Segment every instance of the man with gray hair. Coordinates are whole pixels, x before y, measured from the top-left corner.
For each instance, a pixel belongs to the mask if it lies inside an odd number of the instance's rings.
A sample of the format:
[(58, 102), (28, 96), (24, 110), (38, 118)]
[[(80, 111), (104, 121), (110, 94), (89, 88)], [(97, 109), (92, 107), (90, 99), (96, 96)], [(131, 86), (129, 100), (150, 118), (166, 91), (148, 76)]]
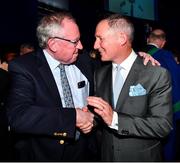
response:
[(89, 149), (90, 144), (89, 141), (91, 134), (87, 134), (92, 130), (94, 115), (86, 109), (86, 98), (93, 93), (92, 77), (92, 73), (87, 66), (89, 65), (88, 60), (85, 55), (80, 55), (78, 60), (78, 51), (82, 49), (83, 47), (80, 40), (80, 32), (75, 20), (69, 12), (63, 11), (43, 17), (37, 28), (37, 35), (41, 49), (18, 58), (9, 64), (9, 72), (12, 78), (10, 94), (9, 93), (7, 112), (11, 132), (15, 141), (13, 142), (14, 146), (15, 161), (90, 161), (93, 157)]

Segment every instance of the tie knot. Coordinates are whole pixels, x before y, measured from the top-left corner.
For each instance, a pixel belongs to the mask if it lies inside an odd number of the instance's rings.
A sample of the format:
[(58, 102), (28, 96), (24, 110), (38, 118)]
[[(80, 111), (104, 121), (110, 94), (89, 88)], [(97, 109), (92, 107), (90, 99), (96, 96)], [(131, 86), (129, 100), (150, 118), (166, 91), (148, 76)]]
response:
[(115, 71), (118, 71), (122, 69), (121, 65), (116, 65), (115, 69), (117, 70)]
[(60, 63), (58, 66), (60, 70), (64, 70), (65, 68), (64, 64)]

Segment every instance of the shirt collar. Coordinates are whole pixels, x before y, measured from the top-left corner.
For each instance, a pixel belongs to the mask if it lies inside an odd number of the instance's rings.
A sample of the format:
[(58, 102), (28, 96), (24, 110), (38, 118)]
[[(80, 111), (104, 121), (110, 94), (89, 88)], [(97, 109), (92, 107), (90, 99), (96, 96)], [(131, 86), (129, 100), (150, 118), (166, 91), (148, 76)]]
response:
[(51, 70), (53, 70), (57, 68), (59, 66), (60, 62), (55, 59), (44, 49), (43, 51), (45, 55), (47, 61), (49, 65)]
[[(130, 70), (131, 67), (135, 60), (137, 56), (137, 55), (134, 51), (133, 49), (132, 51), (128, 57), (120, 64), (119, 65), (123, 68), (121, 69)], [(118, 64), (114, 63), (112, 63), (113, 67), (114, 70), (116, 68)]]
[(153, 43), (148, 43), (148, 45), (152, 45), (156, 47), (157, 48), (159, 48), (158, 45), (157, 45)]

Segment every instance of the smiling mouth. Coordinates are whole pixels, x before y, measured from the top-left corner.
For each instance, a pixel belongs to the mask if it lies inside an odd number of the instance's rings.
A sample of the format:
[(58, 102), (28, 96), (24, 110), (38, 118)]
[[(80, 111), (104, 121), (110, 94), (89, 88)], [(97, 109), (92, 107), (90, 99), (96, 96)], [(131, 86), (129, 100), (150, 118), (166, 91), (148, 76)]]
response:
[(99, 54), (102, 55), (103, 53), (103, 51), (99, 51)]

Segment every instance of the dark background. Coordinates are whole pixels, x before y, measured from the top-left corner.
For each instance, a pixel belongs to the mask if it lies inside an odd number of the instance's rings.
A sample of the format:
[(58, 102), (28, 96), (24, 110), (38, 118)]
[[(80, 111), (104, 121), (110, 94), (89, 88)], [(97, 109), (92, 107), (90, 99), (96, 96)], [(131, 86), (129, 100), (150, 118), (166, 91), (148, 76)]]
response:
[[(37, 23), (40, 18), (46, 11), (42, 11), (39, 6), (42, 6), (35, 0), (7, 0), (1, 2), (0, 9), (0, 22), (1, 20), (0, 29), (0, 49), (16, 47), (23, 42), (31, 41), (36, 42), (35, 30)], [(135, 32), (134, 49), (140, 49), (145, 43), (146, 39), (146, 35), (148, 31), (147, 25), (151, 27), (161, 27), (165, 29), (167, 33), (168, 42), (166, 48), (171, 49), (175, 47), (179, 49), (180, 23), (180, 15), (178, 1), (157, 0), (158, 4), (157, 8), (158, 20), (154, 21), (139, 19), (131, 18), (135, 26)], [(81, 32), (81, 38), (85, 48), (90, 51), (93, 47), (94, 35), (95, 26), (99, 18), (105, 13), (108, 13), (104, 9), (104, 4), (105, 0), (69, 0), (69, 9), (76, 18), (80, 28)]]

